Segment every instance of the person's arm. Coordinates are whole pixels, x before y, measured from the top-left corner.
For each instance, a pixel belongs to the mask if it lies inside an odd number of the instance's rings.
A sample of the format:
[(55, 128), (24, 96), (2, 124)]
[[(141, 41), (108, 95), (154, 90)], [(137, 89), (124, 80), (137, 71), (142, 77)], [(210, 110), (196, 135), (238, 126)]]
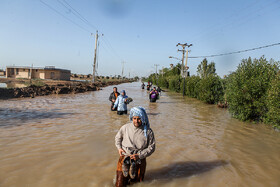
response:
[(123, 133), (123, 126), (118, 132), (115, 137), (115, 145), (117, 148), (120, 156), (122, 156), (122, 153), (126, 153), (125, 152), (122, 148)]
[(109, 101), (113, 102), (112, 99), (112, 94), (110, 94), (109, 99)]
[(148, 147), (144, 149), (139, 152), (139, 158), (142, 159), (147, 157), (151, 155), (155, 150), (155, 140), (153, 131), (151, 129), (151, 133), (149, 135), (148, 140), (149, 138)]
[(118, 97), (115, 102), (114, 105), (113, 109), (114, 107), (115, 109), (118, 105), (119, 101), (119, 97)]

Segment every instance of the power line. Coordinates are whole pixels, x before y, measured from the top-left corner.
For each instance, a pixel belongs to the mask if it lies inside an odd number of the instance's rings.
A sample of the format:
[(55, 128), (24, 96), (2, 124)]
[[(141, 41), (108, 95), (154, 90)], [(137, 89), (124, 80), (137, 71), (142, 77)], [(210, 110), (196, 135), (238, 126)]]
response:
[(56, 0), (67, 9), (70, 10), (73, 15), (74, 15), (86, 24), (91, 27), (95, 29), (96, 30), (98, 30), (97, 27), (96, 27), (93, 25), (85, 18), (76, 10), (65, 0), (63, 0), (63, 2), (60, 1), (60, 0)]
[[(92, 28), (96, 29), (98, 28), (93, 25), (84, 17), (76, 10), (65, 0), (63, 0), (63, 3), (61, 0), (57, 0), (57, 2), (58, 2), (68, 10), (71, 11), (72, 14), (82, 21), (88, 26)], [(61, 16), (77, 26), (87, 32), (92, 34), (93, 33), (89, 30), (80, 25), (74, 21), (67, 17), (57, 10), (42, 0), (40, 0), (40, 2)], [(106, 51), (113, 53), (111, 54), (113, 54), (121, 60), (123, 60), (123, 58), (121, 58), (115, 50), (110, 43), (108, 39), (106, 41), (104, 37), (104, 42), (108, 48), (109, 50)], [(98, 41), (98, 45), (99, 47), (99, 43)], [(97, 59), (98, 61), (100, 60), (98, 59)], [(99, 54), (99, 49), (98, 52)], [(103, 37), (102, 38), (103, 40)]]
[(235, 54), (240, 53), (251, 51), (257, 50), (270, 47), (280, 45), (280, 43), (276, 43), (272, 44), (259, 47), (249, 49), (236, 51), (234, 52), (225, 53), (212, 55), (202, 56), (197, 56), (187, 57), (190, 58), (206, 58), (213, 57), (222, 56)]
[[(261, 15), (255, 15), (259, 12), (263, 13), (268, 8), (272, 6), (276, 3), (280, 1), (278, 0), (273, 0), (275, 1), (270, 1), (268, 4), (266, 1), (266, 5), (264, 5), (257, 9), (253, 9), (249, 11), (248, 12), (249, 9), (240, 9), (243, 10), (240, 12), (244, 12), (243, 11), (244, 10), (248, 11), (243, 15), (241, 14), (237, 14), (233, 17), (236, 18), (231, 21), (229, 21), (224, 24), (216, 24), (211, 28), (208, 30), (209, 29), (204, 29), (206, 30), (202, 32), (201, 37), (197, 37), (200, 35), (197, 35), (193, 41), (197, 42), (208, 36), (206, 35), (213, 34), (218, 34), (214, 31), (223, 29), (222, 30), (230, 28), (237, 24), (241, 22), (242, 23), (238, 25), (240, 25), (244, 24), (250, 21), (255, 19)], [(230, 18), (234, 16), (231, 16), (227, 18)], [(273, 11), (269, 11), (269, 13), (271, 12)], [(255, 2), (253, 5), (253, 7), (255, 3), (256, 4)], [(251, 6), (252, 5), (248, 6), (251, 7)], [(212, 39), (214, 38), (212, 37), (211, 37)], [(225, 20), (226, 22), (226, 19)]]
[[(74, 15), (90, 27), (95, 28), (93, 29), (98, 29), (93, 25), (80, 13), (76, 10), (65, 0), (63, 0), (63, 2), (60, 1), (60, 0), (56, 0), (61, 4), (68, 10), (70, 10), (73, 14)], [(110, 43), (108, 39), (105, 38), (107, 38), (106, 36), (102, 38), (102, 39), (108, 47), (112, 52), (117, 57), (121, 60), (123, 60), (123, 58), (121, 58), (115, 50)]]
[(87, 32), (92, 33), (90, 31), (81, 26), (75, 22), (73, 21), (69, 18), (65, 16), (54, 8), (48, 4), (41, 0), (40, 1), (40, 2), (55, 12), (61, 16), (77, 26), (83, 30)]

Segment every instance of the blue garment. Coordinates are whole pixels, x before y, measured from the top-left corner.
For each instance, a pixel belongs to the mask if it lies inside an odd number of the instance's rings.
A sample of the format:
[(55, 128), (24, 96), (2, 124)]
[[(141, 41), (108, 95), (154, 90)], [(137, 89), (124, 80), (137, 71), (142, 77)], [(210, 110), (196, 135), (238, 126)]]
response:
[(125, 95), (126, 96), (120, 95), (117, 97), (117, 99), (114, 104), (114, 108), (118, 107), (117, 108), (117, 111), (126, 111), (127, 109), (127, 104), (125, 103), (125, 99), (126, 99), (129, 97)]
[(147, 136), (147, 131), (150, 127), (149, 120), (146, 112), (144, 108), (140, 106), (138, 107), (134, 107), (130, 110), (130, 114), (129, 118), (131, 122), (133, 120), (131, 119), (135, 116), (137, 116), (141, 118), (142, 125), (144, 128), (144, 134), (146, 138)]

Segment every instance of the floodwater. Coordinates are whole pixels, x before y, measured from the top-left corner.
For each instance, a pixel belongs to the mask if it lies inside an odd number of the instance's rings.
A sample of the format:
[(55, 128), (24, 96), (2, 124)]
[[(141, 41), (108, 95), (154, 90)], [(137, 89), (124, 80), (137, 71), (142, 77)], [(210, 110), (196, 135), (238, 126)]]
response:
[(0, 83), (0, 88), (19, 88), (28, 87), (24, 84), (20, 83)]
[[(110, 112), (109, 94), (112, 90), (112, 86), (97, 91), (74, 95), (56, 95), (24, 99), (17, 99), (0, 101), (0, 187), (72, 187), (113, 186), (113, 182), (118, 156), (117, 150), (114, 145), (114, 137), (120, 127), (128, 121), (128, 116), (117, 116), (115, 112)], [(157, 103), (149, 103), (146, 89), (141, 91), (139, 82), (118, 85), (119, 90), (125, 89), (128, 95), (134, 99), (129, 108), (140, 105), (146, 108), (149, 116), (151, 127), (155, 133), (156, 141), (156, 150), (154, 154), (147, 158), (147, 169), (145, 182), (135, 185), (136, 187), (145, 186), (153, 187), (162, 186), (166, 187), (189, 186), (213, 186), (217, 187), (232, 186), (274, 186), (280, 186), (280, 133), (267, 126), (240, 122), (230, 117), (227, 110), (218, 108), (213, 105), (207, 105), (197, 100), (189, 98), (183, 99), (181, 95), (176, 93), (164, 92)]]

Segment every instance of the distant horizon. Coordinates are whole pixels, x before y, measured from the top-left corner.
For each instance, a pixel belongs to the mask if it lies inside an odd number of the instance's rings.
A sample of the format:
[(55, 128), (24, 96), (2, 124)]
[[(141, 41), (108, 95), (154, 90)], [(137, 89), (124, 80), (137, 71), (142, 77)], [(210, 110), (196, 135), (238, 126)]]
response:
[[(256, 0), (240, 1), (218, 1), (210, 2), (202, 0), (193, 2), (187, 2), (183, 0), (167, 1), (156, 0), (152, 1), (110, 0), (106, 1), (98, 0), (93, 1), (55, 0), (24, 1), (20, 0), (2, 0), (0, 4), (0, 21), (1, 25), (0, 36), (1, 45), (0, 46), (0, 69), (13, 64), (19, 66), (53, 66), (64, 69), (68, 69), (77, 74), (92, 75), (92, 69), (96, 29), (100, 35), (99, 40), (97, 71), (98, 75), (120, 75), (122, 71), (122, 62), (124, 62), (124, 74), (127, 78), (129, 74), (133, 76), (145, 77), (155, 71), (155, 64), (159, 64), (158, 68), (167, 67), (171, 64), (175, 64), (179, 61), (167, 57), (172, 56), (182, 59), (182, 53), (177, 51), (181, 47), (176, 47), (176, 43), (186, 43), (191, 44), (189, 56), (207, 56), (250, 49), (280, 42), (279, 24), (280, 16), (280, 2), (273, 0), (262, 1)], [(280, 60), (279, 45), (273, 47), (229, 55), (207, 58), (209, 62), (215, 61), (217, 74), (222, 77), (235, 70), (242, 59), (253, 58), (259, 58), (264, 55), (268, 59)], [(190, 74), (195, 76), (197, 67), (204, 58), (189, 58), (188, 63)]]

